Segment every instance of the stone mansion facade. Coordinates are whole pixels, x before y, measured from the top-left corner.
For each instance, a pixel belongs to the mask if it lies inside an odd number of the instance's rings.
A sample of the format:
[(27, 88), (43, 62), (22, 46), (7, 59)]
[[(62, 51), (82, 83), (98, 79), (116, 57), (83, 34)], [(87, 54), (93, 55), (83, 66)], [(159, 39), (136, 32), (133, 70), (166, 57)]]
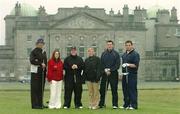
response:
[(142, 8), (139, 6), (134, 9), (131, 15), (127, 5), (124, 5), (123, 9), (116, 14), (114, 12), (112, 8), (107, 15), (104, 8), (91, 8), (87, 6), (83, 7), (63, 8), (59, 8), (56, 14), (47, 14), (45, 8), (42, 6), (37, 10), (27, 5), (23, 4), (17, 3), (11, 13), (4, 18), (5, 22), (5, 30), (6, 28), (5, 39), (6, 43), (4, 46), (0, 46), (0, 80), (13, 77), (17, 79), (21, 76), (25, 76), (29, 75), (30, 66), (29, 63), (29, 55), (31, 51), (35, 46), (35, 41), (40, 37), (45, 39), (45, 49), (49, 58), (54, 49), (60, 49), (62, 60), (70, 53), (70, 49), (72, 46), (76, 46), (78, 50), (78, 54), (85, 59), (87, 56), (87, 48), (92, 47), (96, 50), (96, 55), (100, 56), (105, 47), (106, 40), (113, 40), (115, 43), (115, 49), (119, 52), (120, 56), (124, 51), (124, 42), (127, 40), (131, 40), (134, 42), (135, 48), (140, 54), (141, 58), (139, 72), (139, 80), (146, 81), (172, 81), (180, 77), (180, 23), (178, 25), (177, 10), (174, 6), (170, 11), (166, 9), (158, 9), (153, 18), (149, 16), (146, 9)]

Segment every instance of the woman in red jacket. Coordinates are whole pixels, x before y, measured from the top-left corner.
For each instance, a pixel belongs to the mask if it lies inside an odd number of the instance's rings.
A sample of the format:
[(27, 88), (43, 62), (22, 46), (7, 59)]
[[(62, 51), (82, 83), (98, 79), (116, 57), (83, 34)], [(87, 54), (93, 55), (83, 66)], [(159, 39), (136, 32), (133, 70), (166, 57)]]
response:
[(61, 106), (61, 95), (63, 79), (63, 64), (60, 58), (60, 52), (57, 50), (55, 50), (52, 55), (51, 59), (48, 62), (48, 71), (47, 78), (50, 83), (50, 95), (49, 106), (48, 104), (49, 109), (56, 109), (54, 108), (59, 109)]

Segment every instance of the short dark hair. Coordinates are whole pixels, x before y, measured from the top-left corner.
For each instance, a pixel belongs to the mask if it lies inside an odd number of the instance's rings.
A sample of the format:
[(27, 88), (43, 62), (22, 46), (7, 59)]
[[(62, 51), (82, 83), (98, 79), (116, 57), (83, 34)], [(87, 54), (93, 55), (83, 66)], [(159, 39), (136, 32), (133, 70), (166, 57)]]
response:
[(76, 50), (76, 46), (72, 46), (71, 49), (72, 50)]
[(115, 43), (111, 40), (107, 40), (106, 43), (110, 43), (109, 42), (113, 44)]
[(133, 44), (134, 43), (130, 40), (127, 40), (125, 43), (125, 44), (130, 43), (132, 46)]

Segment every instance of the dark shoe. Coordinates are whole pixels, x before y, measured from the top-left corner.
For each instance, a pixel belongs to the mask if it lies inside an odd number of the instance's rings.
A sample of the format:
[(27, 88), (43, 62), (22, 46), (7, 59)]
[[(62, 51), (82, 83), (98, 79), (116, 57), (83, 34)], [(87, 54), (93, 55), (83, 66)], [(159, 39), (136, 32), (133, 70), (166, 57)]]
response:
[(32, 107), (32, 109), (42, 109), (44, 108), (39, 106), (36, 106)]
[(76, 109), (82, 109), (84, 107), (82, 106), (75, 106)]
[(106, 105), (100, 105), (99, 108), (106, 108)]

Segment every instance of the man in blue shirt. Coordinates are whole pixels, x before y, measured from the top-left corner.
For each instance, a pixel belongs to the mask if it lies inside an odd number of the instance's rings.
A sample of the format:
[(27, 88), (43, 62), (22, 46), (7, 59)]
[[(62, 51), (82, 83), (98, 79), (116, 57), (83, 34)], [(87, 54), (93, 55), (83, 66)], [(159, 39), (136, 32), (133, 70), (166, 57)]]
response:
[(118, 91), (117, 93), (118, 87), (118, 71), (120, 64), (120, 57), (117, 51), (114, 50), (114, 45), (113, 41), (110, 40), (106, 42), (107, 44), (107, 49), (102, 53), (101, 58), (101, 62), (103, 70), (102, 70), (103, 72), (101, 80), (100, 89), (100, 98), (99, 107), (101, 108), (105, 107), (105, 97), (107, 90), (108, 84), (110, 83), (112, 94), (112, 101), (113, 109), (117, 109), (118, 105)]
[(122, 86), (124, 99), (124, 103), (123, 107), (119, 107), (121, 108), (128, 109), (136, 109), (138, 108), (137, 97), (138, 93), (137, 92), (137, 76), (139, 64), (140, 58), (139, 54), (136, 52), (133, 46), (133, 45), (132, 41), (129, 40), (125, 42), (125, 45), (126, 51), (122, 56), (122, 70), (123, 74), (122, 81)]

